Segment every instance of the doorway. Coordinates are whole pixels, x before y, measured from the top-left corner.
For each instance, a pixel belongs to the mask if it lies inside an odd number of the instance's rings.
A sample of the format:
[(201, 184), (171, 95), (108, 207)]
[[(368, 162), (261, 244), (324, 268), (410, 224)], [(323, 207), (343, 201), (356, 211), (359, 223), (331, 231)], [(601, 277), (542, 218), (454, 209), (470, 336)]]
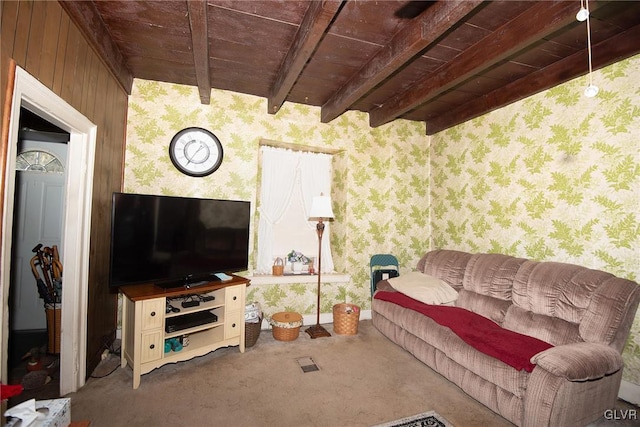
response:
[[(55, 316), (50, 315), (59, 304), (63, 281), (54, 279), (51, 269), (43, 268), (36, 254), (38, 245), (46, 249), (55, 248), (57, 253), (63, 252), (62, 235), (64, 207), (67, 146), (70, 134), (25, 109), (21, 108), (20, 115), (16, 165), (11, 264), (11, 276), (9, 296), (9, 356), (8, 367), (10, 384), (21, 384), (24, 388), (19, 401), (35, 398), (41, 400), (59, 397), (59, 345), (60, 328), (56, 328)], [(55, 295), (50, 295), (53, 288)]]
[(7, 362), (9, 326), (8, 317), (12, 238), (19, 114), (22, 107), (70, 134), (67, 152), (67, 171), (65, 178), (64, 210), (61, 243), (65, 251), (59, 255), (64, 268), (65, 292), (62, 293), (60, 359), (60, 396), (76, 391), (85, 383), (86, 367), (86, 331), (90, 233), (93, 177), (97, 130), (95, 125), (52, 91), (20, 67), (16, 67), (8, 138), (2, 224), (0, 279), (0, 317), (2, 324), (0, 330), (0, 356), (2, 364), (2, 378), (7, 378)]

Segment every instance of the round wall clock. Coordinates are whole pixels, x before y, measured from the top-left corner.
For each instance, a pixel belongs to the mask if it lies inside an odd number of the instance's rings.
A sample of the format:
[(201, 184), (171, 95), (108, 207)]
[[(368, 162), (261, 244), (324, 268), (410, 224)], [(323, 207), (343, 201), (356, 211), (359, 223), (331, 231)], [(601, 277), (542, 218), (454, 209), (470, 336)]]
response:
[(169, 153), (171, 161), (178, 170), (187, 175), (195, 177), (203, 177), (209, 175), (218, 169), (222, 162), (223, 158), (223, 148), (218, 138), (212, 133), (205, 129), (197, 127), (189, 127), (178, 132), (172, 139), (169, 146)]

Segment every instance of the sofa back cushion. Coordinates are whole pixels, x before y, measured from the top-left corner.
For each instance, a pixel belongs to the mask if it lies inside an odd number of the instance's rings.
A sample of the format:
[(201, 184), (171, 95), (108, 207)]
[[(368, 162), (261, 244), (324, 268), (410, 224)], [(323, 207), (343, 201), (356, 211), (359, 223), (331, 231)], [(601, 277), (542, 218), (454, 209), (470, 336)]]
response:
[(556, 346), (571, 343), (581, 342), (584, 341), (580, 335), (579, 330), (579, 325), (559, 318), (542, 314), (538, 314), (521, 308), (515, 305), (511, 305), (508, 309), (502, 325), (505, 328), (519, 333), (537, 338)]
[(452, 250), (437, 249), (426, 253), (419, 261), (417, 265), (417, 270), (429, 275), (439, 278), (444, 281), (458, 291), (462, 288), (462, 284), (467, 264), (473, 254)]
[(637, 291), (637, 286), (632, 282), (617, 278), (612, 274), (575, 265), (555, 262), (545, 262), (527, 261), (521, 267), (514, 281), (512, 294), (513, 306), (507, 314), (504, 326), (522, 333), (534, 336), (556, 345), (580, 341), (597, 342), (610, 345), (614, 342), (622, 322), (627, 314), (631, 294)]
[(475, 254), (469, 259), (463, 281), (463, 286), (465, 290), (474, 292), (478, 294), (503, 300), (508, 301), (512, 300), (512, 289), (514, 280), (520, 267), (527, 260), (523, 259), (501, 254)]
[(511, 305), (511, 291), (514, 279), (520, 266), (525, 260), (502, 254), (473, 254), (468, 262), (463, 280), (463, 288), (460, 292), (456, 305), (467, 309), (490, 319), (497, 323), (502, 325), (508, 309)]
[(622, 351), (640, 301), (640, 287), (637, 283), (616, 277), (609, 273), (566, 263), (533, 261), (500, 254), (473, 254), (450, 250), (434, 250), (424, 255), (418, 263), (418, 270), (442, 279), (460, 292), (455, 304), (489, 318), (508, 329), (540, 339), (555, 345), (585, 341), (603, 343)]

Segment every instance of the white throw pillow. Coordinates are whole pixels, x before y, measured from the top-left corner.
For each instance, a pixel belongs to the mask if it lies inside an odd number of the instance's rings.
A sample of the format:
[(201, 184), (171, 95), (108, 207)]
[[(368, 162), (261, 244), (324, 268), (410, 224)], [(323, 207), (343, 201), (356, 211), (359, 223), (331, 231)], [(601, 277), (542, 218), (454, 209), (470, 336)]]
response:
[(428, 275), (418, 271), (414, 271), (406, 274), (402, 274), (397, 277), (388, 279), (389, 284), (398, 291), (412, 298), (427, 304), (438, 305), (444, 304), (450, 305), (457, 299), (458, 295), (457, 291), (441, 279)]

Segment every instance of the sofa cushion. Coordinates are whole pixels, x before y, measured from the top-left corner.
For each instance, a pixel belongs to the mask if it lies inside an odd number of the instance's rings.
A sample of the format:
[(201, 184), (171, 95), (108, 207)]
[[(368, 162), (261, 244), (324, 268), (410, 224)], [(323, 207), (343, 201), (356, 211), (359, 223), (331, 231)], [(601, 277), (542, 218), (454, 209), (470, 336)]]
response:
[(483, 295), (462, 288), (455, 303), (456, 306), (461, 307), (488, 318), (502, 326), (509, 307), (512, 305), (510, 300), (508, 301)]
[(430, 275), (441, 279), (459, 291), (462, 287), (463, 278), (467, 264), (473, 254), (452, 250), (439, 249), (428, 252), (418, 261), (417, 270)]
[(577, 324), (571, 323), (559, 318), (534, 313), (523, 309), (515, 305), (511, 305), (507, 312), (502, 326), (510, 330), (535, 337), (552, 344), (557, 345), (582, 342)]
[(514, 282), (513, 289), (513, 301), (515, 305), (532, 312), (560, 318), (573, 323), (580, 323), (589, 304), (593, 292), (605, 278), (612, 277), (608, 273), (592, 270), (576, 265), (553, 262), (547, 262), (527, 261), (522, 267)]
[(629, 319), (629, 313), (635, 313), (638, 303), (638, 295), (640, 291), (640, 286), (628, 280), (612, 276), (603, 282), (593, 294), (589, 305), (579, 328), (580, 334), (585, 341), (602, 343), (611, 345), (621, 352), (626, 342), (627, 331), (630, 326), (628, 321), (623, 325), (625, 319)]
[(465, 289), (483, 295), (504, 300), (510, 301), (513, 283), (520, 267), (526, 260), (521, 258), (517, 258), (501, 254), (475, 254), (469, 259), (463, 280), (463, 285)]
[(518, 371), (523, 370), (531, 372), (534, 366), (529, 360), (539, 352), (553, 346), (541, 340), (502, 328), (491, 320), (465, 309), (459, 307), (430, 305), (419, 302), (399, 292), (391, 292), (377, 291), (374, 297), (375, 300), (381, 300), (393, 303), (422, 314), (432, 319), (439, 324), (450, 329), (466, 343), (479, 351), (495, 358), (513, 367)]
[[(556, 319), (560, 319), (575, 325), (581, 340), (609, 344), (613, 343), (622, 320), (626, 315), (634, 288), (619, 282), (630, 282), (616, 277), (609, 273), (566, 263), (527, 261), (520, 269), (513, 286), (513, 305), (535, 314), (547, 316)], [(560, 329), (553, 333), (551, 323), (558, 321), (544, 321), (547, 326), (547, 331), (540, 331), (542, 317), (531, 316), (533, 321), (522, 323), (519, 314), (517, 319), (511, 319), (506, 327), (513, 328), (519, 323), (518, 332), (537, 336), (556, 345), (577, 342), (573, 332), (569, 333), (566, 329)]]
[[(460, 366), (489, 382), (521, 398), (524, 396), (528, 379), (530, 374), (524, 370), (518, 371), (494, 357), (484, 354), (466, 343), (450, 329), (440, 325), (432, 319), (416, 311), (408, 309), (394, 303), (375, 298), (372, 302), (372, 310), (374, 323), (380, 330), (379, 324), (388, 324), (383, 332), (395, 342), (411, 352), (426, 363), (428, 359), (433, 363), (432, 367), (440, 372), (444, 367), (439, 365), (435, 359), (431, 360), (434, 356), (433, 352), (427, 349), (432, 347), (454, 361), (456, 366)], [(424, 348), (415, 343), (416, 339), (423, 343)], [(396, 325), (397, 329), (390, 326)]]
[(422, 302), (426, 304), (451, 304), (457, 299), (458, 294), (452, 287), (442, 280), (418, 271), (414, 271), (400, 276), (388, 279), (388, 283), (396, 290), (414, 299)]

